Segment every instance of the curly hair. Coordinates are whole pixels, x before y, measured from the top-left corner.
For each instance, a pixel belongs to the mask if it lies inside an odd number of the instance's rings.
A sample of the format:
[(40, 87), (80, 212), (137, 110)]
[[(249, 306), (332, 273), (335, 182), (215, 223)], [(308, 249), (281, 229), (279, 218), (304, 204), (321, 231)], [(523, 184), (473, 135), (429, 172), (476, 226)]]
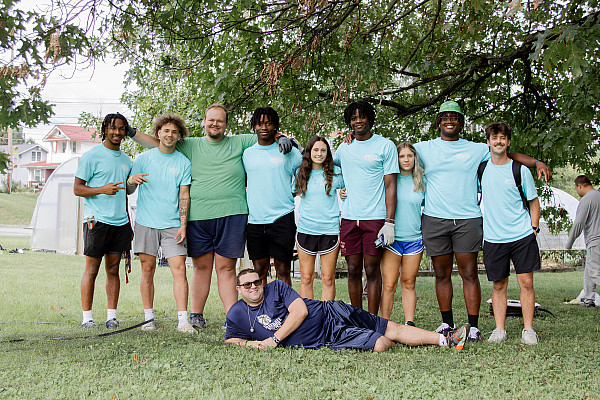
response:
[(129, 129), (129, 124), (126, 118), (122, 114), (118, 113), (111, 113), (106, 116), (102, 123), (101, 128), (101, 139), (104, 140), (106, 136), (107, 130), (110, 126), (114, 125), (115, 120), (118, 119), (122, 120), (124, 124), (125, 131), (126, 135)]
[(183, 140), (187, 136), (188, 132), (183, 118), (176, 114), (171, 114), (167, 113), (169, 114), (164, 114), (157, 117), (153, 125), (152, 130), (152, 134), (158, 139), (158, 131), (165, 125), (169, 123), (173, 124), (178, 127), (179, 133), (179, 140)]
[(263, 115), (267, 116), (270, 121), (274, 126), (277, 133), (279, 131), (280, 123), (279, 116), (276, 110), (271, 107), (257, 107), (254, 111), (250, 121), (250, 126), (253, 131), (256, 125), (260, 123), (261, 118)]
[(414, 166), (412, 172), (413, 181), (414, 185), (412, 191), (424, 193), (426, 189), (425, 187), (423, 178), (424, 174), (424, 169), (420, 163), (418, 154), (415, 148), (412, 143), (408, 142), (402, 142), (397, 146), (398, 154), (399, 154), (401, 150), (407, 148), (413, 153), (414, 157)]
[(331, 196), (330, 192), (332, 185), (334, 172), (333, 174), (334, 167), (333, 158), (329, 144), (325, 138), (320, 136), (313, 136), (308, 142), (303, 154), (301, 165), (298, 167), (296, 176), (294, 193), (302, 197), (305, 195), (309, 178), (312, 170), (312, 164), (311, 153), (315, 143), (320, 142), (325, 143), (327, 150), (327, 154), (323, 163), (323, 170), (326, 180), (325, 191), (328, 196)]
[(371, 104), (365, 101), (358, 101), (350, 104), (345, 108), (344, 113), (344, 120), (346, 124), (349, 128), (352, 128), (350, 122), (352, 117), (355, 113), (357, 109), (360, 115), (364, 116), (368, 119), (370, 128), (374, 128), (376, 115), (375, 108)]

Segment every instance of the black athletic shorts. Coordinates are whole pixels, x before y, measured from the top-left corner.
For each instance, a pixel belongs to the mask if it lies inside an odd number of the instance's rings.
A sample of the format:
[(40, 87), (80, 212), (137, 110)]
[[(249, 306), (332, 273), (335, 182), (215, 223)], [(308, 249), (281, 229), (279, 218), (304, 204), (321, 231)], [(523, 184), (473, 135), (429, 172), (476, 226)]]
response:
[(296, 226), (293, 211), (281, 217), (271, 224), (248, 224), (246, 234), (246, 244), (250, 260), (257, 260), (270, 257), (282, 262), (288, 262), (292, 261), (294, 244), (295, 240)]
[(296, 248), (310, 255), (318, 255), (327, 254), (335, 250), (339, 247), (340, 239), (339, 235), (314, 235), (298, 232), (296, 235)]
[(535, 234), (532, 234), (513, 242), (503, 243), (491, 243), (484, 240), (483, 253), (483, 260), (485, 267), (487, 276), (489, 281), (499, 281), (508, 277), (510, 269), (510, 260), (512, 260), (516, 274), (528, 273), (541, 269), (540, 253)]
[(118, 254), (131, 249), (132, 231), (131, 225), (128, 223), (120, 226), (116, 226), (96, 221), (90, 230), (87, 222), (83, 224), (84, 234), (84, 255), (96, 258), (101, 258), (106, 254)]

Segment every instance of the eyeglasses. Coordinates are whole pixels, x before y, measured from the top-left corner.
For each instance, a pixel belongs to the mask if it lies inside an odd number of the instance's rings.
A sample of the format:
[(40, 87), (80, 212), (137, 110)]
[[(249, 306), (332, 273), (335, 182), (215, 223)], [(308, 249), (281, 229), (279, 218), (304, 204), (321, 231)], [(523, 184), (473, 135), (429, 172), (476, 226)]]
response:
[(457, 122), (459, 121), (459, 117), (455, 116), (442, 116), (441, 119), (441, 121), (444, 121)]
[(263, 282), (262, 279), (257, 279), (257, 280), (249, 282), (248, 282), (238, 285), (243, 287), (246, 289), (250, 289), (252, 286), (253, 285), (257, 287), (259, 287), (261, 286)]

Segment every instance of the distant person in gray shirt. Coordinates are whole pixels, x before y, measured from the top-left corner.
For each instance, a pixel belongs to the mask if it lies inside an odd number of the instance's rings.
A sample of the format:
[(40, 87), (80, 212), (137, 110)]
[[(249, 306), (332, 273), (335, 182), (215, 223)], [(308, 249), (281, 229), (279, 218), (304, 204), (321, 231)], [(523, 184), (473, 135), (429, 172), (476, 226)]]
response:
[(586, 259), (584, 277), (584, 292), (582, 300), (584, 306), (589, 307), (595, 307), (595, 295), (596, 285), (600, 285), (600, 193), (593, 187), (589, 178), (584, 175), (579, 175), (574, 181), (577, 193), (582, 198), (577, 208), (576, 217), (566, 245), (566, 249), (571, 249), (574, 241), (583, 231), (586, 248)]

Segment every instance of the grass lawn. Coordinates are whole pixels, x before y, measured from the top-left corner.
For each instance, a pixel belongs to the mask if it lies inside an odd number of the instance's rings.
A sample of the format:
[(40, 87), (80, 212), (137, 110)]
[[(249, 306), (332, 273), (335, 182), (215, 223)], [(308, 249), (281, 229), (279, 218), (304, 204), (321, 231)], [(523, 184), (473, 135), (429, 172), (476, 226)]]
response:
[(5, 225), (29, 225), (34, 211), (38, 195), (37, 193), (23, 192), (17, 192), (10, 194), (4, 193), (0, 193), (0, 224)]
[[(81, 320), (79, 285), (84, 263), (84, 257), (28, 252), (0, 257), (0, 398), (97, 398), (101, 399), (194, 398), (227, 399), (250, 398), (273, 399), (380, 399), (415, 398), (438, 399), (591, 399), (600, 397), (598, 338), (600, 334), (599, 311), (562, 303), (578, 295), (582, 287), (582, 272), (540, 273), (535, 278), (537, 301), (556, 315), (556, 319), (544, 313), (534, 321), (541, 344), (525, 347), (520, 344), (521, 319), (507, 320), (509, 340), (499, 346), (483, 343), (469, 344), (461, 352), (437, 347), (412, 348), (400, 346), (381, 354), (353, 351), (309, 350), (280, 348), (263, 352), (224, 344), (222, 326), (224, 317), (214, 278), (205, 315), (210, 326), (194, 336), (176, 333), (175, 307), (168, 268), (157, 268), (155, 309), (159, 330), (155, 332), (142, 332), (138, 329), (105, 337), (96, 337), (107, 330), (82, 331), (78, 326)], [(127, 286), (123, 274), (118, 316), (123, 328), (141, 322), (143, 314), (139, 291), (140, 263), (136, 260)], [(427, 329), (435, 329), (440, 322), (432, 277), (420, 277), (417, 281), (418, 304), (415, 323)], [(94, 313), (96, 322), (104, 321), (106, 304), (103, 272), (97, 280)], [(455, 277), (455, 319), (462, 324), (466, 316), (459, 277)], [(486, 339), (493, 328), (493, 319), (483, 304), (479, 325)], [(0, 238), (0, 243), (9, 247), (28, 247), (27, 239)], [(348, 301), (345, 279), (337, 281), (338, 298)], [(400, 297), (398, 292), (392, 319), (402, 321)], [(483, 299), (491, 297), (491, 287), (481, 275)], [(518, 298), (516, 279), (511, 279), (508, 298)], [(320, 286), (317, 282), (315, 293), (320, 296)]]

